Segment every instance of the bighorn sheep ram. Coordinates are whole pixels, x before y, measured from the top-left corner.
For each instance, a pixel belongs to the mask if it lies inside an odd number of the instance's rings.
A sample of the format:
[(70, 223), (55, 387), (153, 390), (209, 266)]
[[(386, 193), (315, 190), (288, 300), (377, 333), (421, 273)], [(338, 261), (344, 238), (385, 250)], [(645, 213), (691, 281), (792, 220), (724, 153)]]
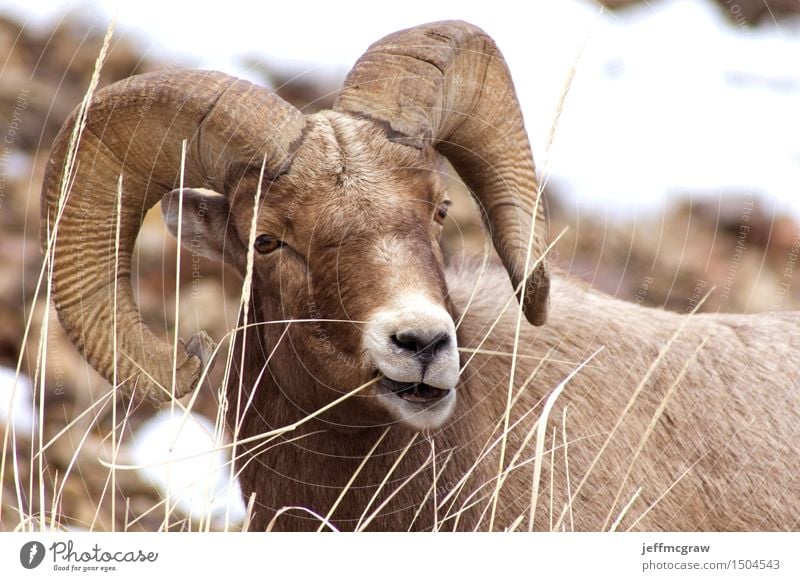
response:
[[(227, 390), (228, 422), (236, 431), (244, 496), (256, 493), (252, 529), (317, 529), (322, 515), (336, 529), (424, 530), (495, 529), (783, 530), (796, 528), (800, 519), (798, 354), (797, 314), (684, 316), (623, 302), (548, 271), (542, 225), (532, 218), (541, 208), (531, 151), (509, 70), (491, 37), (466, 22), (438, 22), (391, 34), (372, 46), (353, 67), (333, 109), (305, 116), (268, 90), (218, 72), (174, 71), (133, 77), (96, 92), (77, 150), (69, 194), (60, 208), (60, 191), (77, 112), (56, 139), (43, 187), (43, 240), (58, 225), (52, 256), (52, 293), (63, 327), (90, 364), (108, 379), (162, 401), (188, 393), (200, 379), (212, 343), (203, 332), (174, 348), (156, 337), (139, 317), (130, 284), (131, 254), (144, 213), (160, 200), (168, 226), (175, 234), (182, 201), (184, 242), (234, 266), (244, 276), (252, 263), (245, 326), (236, 333)], [(443, 157), (451, 163), (475, 197), (504, 269), (476, 261), (445, 266), (439, 240), (449, 201), (442, 174)], [(265, 445), (258, 435), (292, 424), (296, 428)], [(179, 191), (183, 140), (187, 140), (183, 188)], [(115, 256), (120, 175), (118, 265)], [(352, 393), (307, 421), (302, 419)], [(112, 351), (114, 327), (118, 357)]]

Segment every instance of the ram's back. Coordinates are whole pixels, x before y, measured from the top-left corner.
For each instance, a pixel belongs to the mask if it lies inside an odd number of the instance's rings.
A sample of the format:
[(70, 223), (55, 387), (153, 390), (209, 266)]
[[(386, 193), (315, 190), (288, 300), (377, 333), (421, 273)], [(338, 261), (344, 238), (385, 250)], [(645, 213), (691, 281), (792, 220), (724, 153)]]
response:
[[(507, 518), (531, 505), (530, 472), (535, 454), (535, 437), (525, 438), (541, 414), (543, 402), (563, 384), (563, 389), (550, 412), (535, 528), (561, 527), (593, 530), (611, 527), (621, 514), (617, 527), (653, 530), (788, 530), (800, 525), (800, 440), (796, 431), (800, 425), (800, 374), (798, 313), (743, 315), (716, 314), (680, 315), (623, 301), (587, 288), (585, 284), (563, 277), (554, 277), (550, 318), (542, 328), (520, 325), (511, 422), (522, 419), (506, 438), (509, 456), (518, 455), (520, 466), (506, 484)], [(474, 356), (464, 375), (463, 405), (486, 399), (493, 421), (505, 414), (518, 308), (503, 272), (490, 265), (480, 278), (474, 265), (448, 273), (449, 291), (459, 313), (467, 312), (458, 332), (464, 357)], [(554, 493), (550, 499), (551, 462)]]

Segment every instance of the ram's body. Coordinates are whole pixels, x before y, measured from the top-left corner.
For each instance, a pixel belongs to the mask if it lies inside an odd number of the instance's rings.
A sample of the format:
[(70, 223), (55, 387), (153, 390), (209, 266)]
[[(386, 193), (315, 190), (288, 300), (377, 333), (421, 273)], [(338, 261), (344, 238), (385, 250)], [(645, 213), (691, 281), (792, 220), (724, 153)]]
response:
[[(800, 419), (797, 313), (758, 315), (679, 315), (629, 303), (585, 288), (584, 284), (556, 276), (553, 287), (552, 312), (547, 325), (537, 328), (521, 325), (515, 391), (537, 371), (512, 409), (506, 465), (518, 454), (516, 468), (500, 490), (495, 528), (502, 530), (530, 510), (535, 434), (520, 453), (520, 448), (539, 417), (544, 401), (569, 374), (598, 350), (603, 349), (568, 382), (549, 415), (535, 528), (548, 530), (558, 522), (569, 531), (609, 528), (631, 499), (640, 491), (617, 528), (647, 530), (795, 530), (800, 522), (800, 441), (796, 435)], [(368, 528), (386, 530), (433, 527), (435, 501), (438, 505), (438, 525), (442, 530), (488, 528), (496, 479), (517, 311), (504, 270), (490, 267), (475, 290), (479, 262), (448, 273), (448, 285), (458, 313), (471, 303), (458, 331), (463, 361), (470, 359), (470, 349), (500, 352), (504, 355), (476, 355), (462, 375), (457, 407), (448, 426), (432, 438), (418, 437), (367, 515), (406, 479), (406, 483)], [(269, 507), (300, 506), (325, 516), (384, 430), (338, 431), (323, 422), (312, 422), (286, 435), (286, 439), (322, 430), (297, 442), (286, 442), (259, 456), (262, 467), (243, 472), (243, 490), (257, 493), (256, 527), (266, 526), (273, 516)], [(407, 430), (391, 429), (332, 514), (334, 525), (345, 530), (354, 528), (379, 485), (412, 436)], [(264, 417), (252, 416), (242, 429), (244, 438), (303, 418), (266, 381), (253, 407), (265, 411)], [(275, 529), (317, 529), (319, 521), (304, 511), (292, 510), (276, 519)], [(454, 501), (446, 497), (470, 470), (472, 474)], [(476, 459), (495, 441), (495, 449), (473, 468)], [(426, 506), (414, 521), (419, 504), (428, 495)], [(251, 360), (248, 369), (260, 369), (263, 361)], [(483, 343), (485, 335), (499, 317), (500, 322)], [(454, 520), (461, 507), (476, 505)], [(435, 448), (437, 460), (435, 468), (428, 457)], [(413, 479), (408, 476), (427, 463)], [(290, 352), (277, 357), (292, 360)]]

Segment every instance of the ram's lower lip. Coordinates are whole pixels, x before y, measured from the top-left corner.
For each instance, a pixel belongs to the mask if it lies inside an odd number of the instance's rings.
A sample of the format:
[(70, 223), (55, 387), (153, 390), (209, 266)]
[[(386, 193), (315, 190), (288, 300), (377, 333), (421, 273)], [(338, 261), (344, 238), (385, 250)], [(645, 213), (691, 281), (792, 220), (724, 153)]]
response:
[(391, 392), (398, 397), (413, 404), (429, 404), (440, 401), (450, 394), (451, 390), (437, 388), (424, 383), (412, 383), (395, 381), (384, 377), (379, 382), (382, 387)]

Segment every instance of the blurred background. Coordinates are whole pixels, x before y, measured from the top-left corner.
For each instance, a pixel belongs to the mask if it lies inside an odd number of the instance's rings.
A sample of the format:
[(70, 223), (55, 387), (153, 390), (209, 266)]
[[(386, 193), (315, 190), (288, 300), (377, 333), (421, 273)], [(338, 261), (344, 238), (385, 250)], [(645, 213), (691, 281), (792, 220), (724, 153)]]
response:
[[(507, 59), (522, 103), (539, 173), (546, 186), (546, 211), (551, 240), (562, 235), (551, 256), (557, 267), (603, 291), (637, 303), (683, 312), (691, 311), (708, 295), (700, 311), (762, 312), (800, 309), (800, 288), (792, 282), (800, 246), (800, 0), (529, 1), (523, 13), (516, 3), (408, 0), (391, 12), (345, 3), (294, 2), (257, 7), (243, 0), (228, 0), (214, 12), (182, 2), (84, 2), (3, 0), (0, 4), (0, 429), (4, 441), (0, 469), (0, 531), (29, 527), (38, 515), (45, 515), (48, 527), (97, 530), (218, 529), (239, 527), (246, 513), (230, 468), (218, 417), (218, 373), (201, 391), (189, 422), (181, 423), (166, 410), (132, 409), (126, 413), (117, 463), (148, 468), (116, 471), (112, 505), (109, 434), (112, 418), (108, 384), (89, 368), (63, 335), (40, 282), (39, 198), (42, 175), (52, 139), (86, 92), (108, 23), (115, 19), (115, 31), (101, 76), (101, 86), (139, 73), (174, 68), (211, 68), (264, 84), (307, 113), (330, 106), (349, 67), (372, 42), (391, 32), (427, 21), (458, 18), (476, 23), (494, 37)], [(143, 317), (169, 341), (175, 325), (176, 248), (157, 211), (149, 214), (137, 244), (134, 285)], [(240, 283), (218, 265), (203, 263), (199, 280), (184, 267), (178, 326), (184, 338), (203, 328), (219, 341), (236, 322)], [(447, 221), (446, 244), (449, 255), (484, 251), (486, 241), (473, 204), (461, 190)], [(164, 497), (171, 496), (172, 514), (165, 525)], [(47, 346), (47, 365), (38, 365), (42, 344)]]

